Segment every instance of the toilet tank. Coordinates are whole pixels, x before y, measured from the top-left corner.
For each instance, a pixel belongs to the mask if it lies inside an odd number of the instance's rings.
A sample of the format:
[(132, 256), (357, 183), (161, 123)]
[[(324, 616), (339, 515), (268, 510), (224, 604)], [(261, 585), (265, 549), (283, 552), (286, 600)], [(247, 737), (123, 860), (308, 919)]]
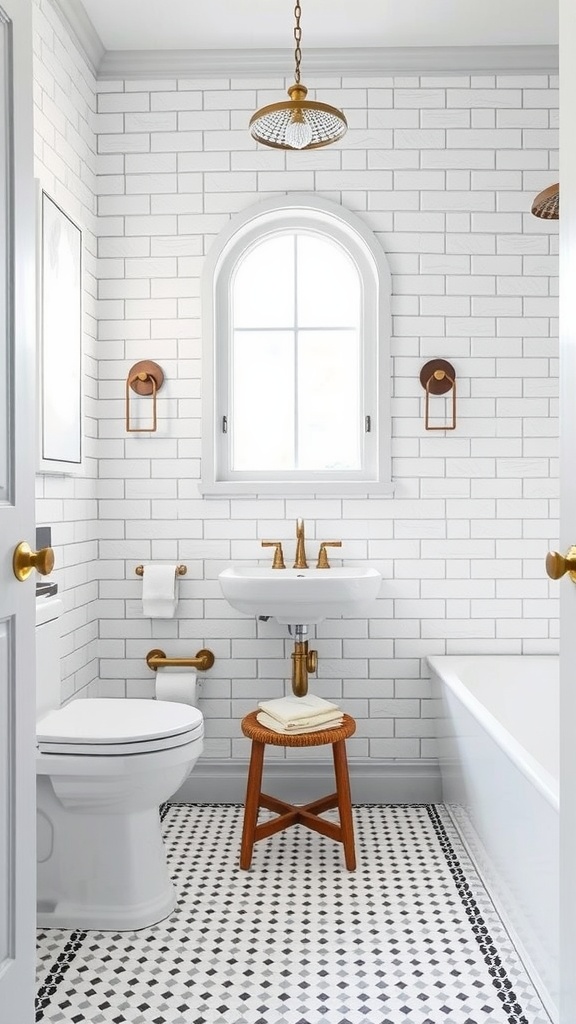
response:
[(36, 602), (36, 719), (61, 706), (61, 657), (60, 618), (63, 608), (62, 601), (56, 597), (37, 597)]

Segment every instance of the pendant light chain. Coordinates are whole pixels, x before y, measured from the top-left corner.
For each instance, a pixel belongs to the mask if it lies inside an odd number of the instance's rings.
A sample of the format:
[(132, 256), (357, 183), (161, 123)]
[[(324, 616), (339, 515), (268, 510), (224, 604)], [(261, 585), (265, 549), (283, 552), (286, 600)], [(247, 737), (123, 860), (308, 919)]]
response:
[(296, 0), (294, 11), (295, 20), (294, 37), (296, 44), (294, 53), (295, 61), (295, 83), (300, 85), (300, 66), (302, 54), (301, 51), (301, 47), (302, 31), (300, 26), (301, 8), (299, 0)]
[(318, 148), (339, 140), (347, 131), (347, 123), (343, 112), (328, 104), (306, 98), (308, 90), (301, 82), (300, 66), (302, 57), (301, 41), (302, 33), (300, 22), (302, 12), (300, 0), (295, 0), (294, 12), (295, 24), (293, 32), (294, 41), (295, 79), (294, 83), (287, 91), (290, 98), (281, 102), (270, 104), (256, 111), (250, 119), (250, 131), (253, 138), (259, 143), (279, 149), (297, 150)]

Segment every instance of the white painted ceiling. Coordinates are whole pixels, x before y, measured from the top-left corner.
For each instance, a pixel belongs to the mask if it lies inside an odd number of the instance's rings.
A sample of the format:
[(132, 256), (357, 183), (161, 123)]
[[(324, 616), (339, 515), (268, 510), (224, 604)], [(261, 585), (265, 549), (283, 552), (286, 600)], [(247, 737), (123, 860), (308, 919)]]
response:
[[(558, 43), (558, 0), (301, 0), (302, 14), (303, 47), (357, 47), (509, 45), (554, 44)], [(284, 48), (293, 44), (294, 0), (133, 0), (80, 0), (106, 50), (170, 50)]]

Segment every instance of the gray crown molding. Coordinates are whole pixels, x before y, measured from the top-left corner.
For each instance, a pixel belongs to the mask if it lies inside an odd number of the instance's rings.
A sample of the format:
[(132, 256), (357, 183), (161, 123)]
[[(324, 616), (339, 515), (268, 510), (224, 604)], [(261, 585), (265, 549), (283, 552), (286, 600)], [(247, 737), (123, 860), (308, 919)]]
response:
[[(306, 49), (303, 62), (303, 79), (308, 82), (312, 76), (347, 75), (351, 76), (404, 75), (442, 75), (556, 73), (558, 69), (558, 48), (552, 45), (515, 46), (417, 47), (380, 48)], [(99, 79), (120, 79), (193, 77), (290, 76), (292, 72), (293, 54), (289, 49), (239, 50), (122, 51), (106, 51), (97, 70)], [(77, 0), (64, 0), (69, 4)]]
[[(305, 51), (304, 78), (309, 81), (311, 75), (431, 75), (556, 73), (558, 69), (558, 47), (553, 45), (521, 45), (517, 46), (492, 46), (312, 48)], [(107, 51), (80, 0), (53, 0), (56, 9), (85, 56), (97, 78), (104, 80), (119, 79), (194, 77), (291, 76), (293, 54), (291, 49), (215, 50), (127, 50)]]
[(80, 0), (53, 0), (54, 5), (63, 22), (82, 52), (95, 76), (98, 77), (98, 71), (106, 52), (103, 44)]
[[(441, 780), (438, 762), (432, 759), (396, 760), (369, 758), (350, 758), (349, 767), (353, 802), (358, 803), (378, 804), (389, 803), (437, 803), (441, 801)], [(170, 801), (186, 803), (244, 803), (249, 761), (238, 759), (200, 759), (190, 775)], [(266, 790), (279, 798), (292, 802), (305, 803), (335, 790), (332, 761), (293, 760), (289, 763), (270, 759), (265, 766)]]

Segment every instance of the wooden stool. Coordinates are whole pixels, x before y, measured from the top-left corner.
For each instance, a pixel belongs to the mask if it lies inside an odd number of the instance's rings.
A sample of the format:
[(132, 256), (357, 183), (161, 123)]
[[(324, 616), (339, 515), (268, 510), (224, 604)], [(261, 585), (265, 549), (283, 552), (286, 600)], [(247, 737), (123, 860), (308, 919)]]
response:
[[(246, 716), (241, 723), (242, 732), (252, 741), (251, 756), (247, 784), (240, 862), (241, 869), (250, 869), (254, 843), (298, 823), (343, 844), (346, 868), (353, 871), (356, 866), (350, 787), (345, 742), (356, 730), (355, 720), (347, 715), (343, 715), (343, 722), (340, 727), (295, 735), (288, 735), (277, 733), (260, 724), (255, 711)], [(264, 753), (266, 744), (288, 747), (311, 747), (332, 743), (336, 788), (335, 793), (302, 806), (295, 806), (261, 792)], [(339, 809), (340, 824), (336, 824), (320, 817), (321, 813), (335, 807)], [(260, 807), (276, 812), (278, 816), (261, 824), (257, 824)]]

